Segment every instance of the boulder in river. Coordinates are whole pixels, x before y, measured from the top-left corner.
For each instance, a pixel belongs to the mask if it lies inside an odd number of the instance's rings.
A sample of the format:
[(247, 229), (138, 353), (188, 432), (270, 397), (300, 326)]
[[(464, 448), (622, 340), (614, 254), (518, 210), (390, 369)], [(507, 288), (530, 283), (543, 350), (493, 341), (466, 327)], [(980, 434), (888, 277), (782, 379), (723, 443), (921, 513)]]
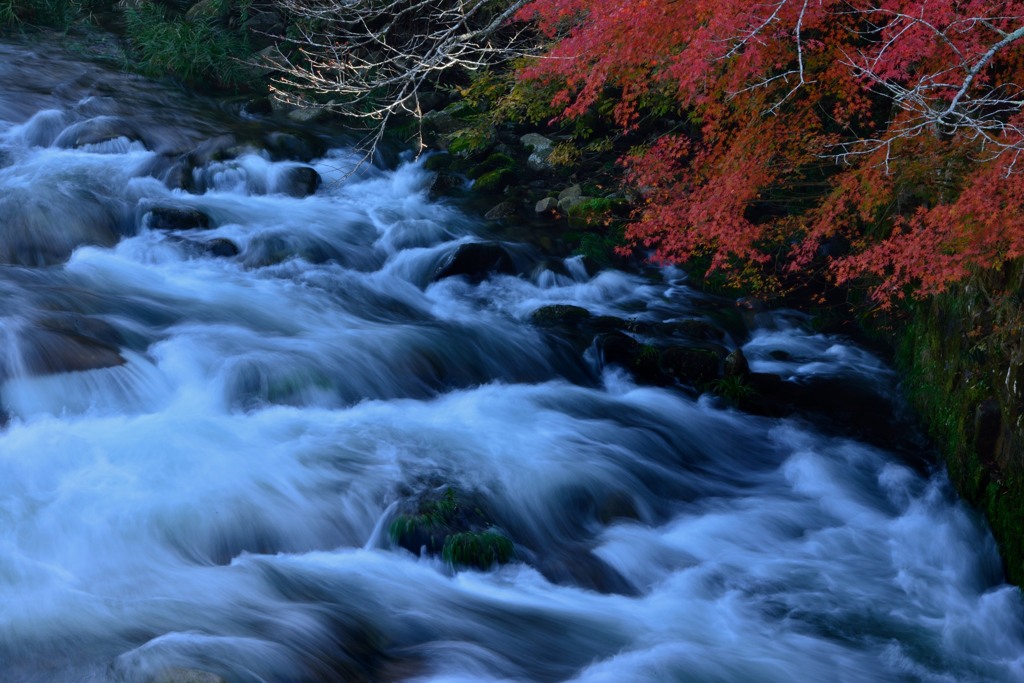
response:
[(175, 230), (206, 229), (211, 227), (211, 222), (209, 216), (197, 209), (189, 207), (154, 207), (148, 212), (147, 225), (151, 230)]
[(432, 280), (436, 281), (453, 276), (464, 276), (474, 283), (480, 282), (493, 274), (502, 274), (513, 275), (517, 272), (513, 261), (507, 250), (499, 244), (487, 242), (474, 242), (461, 245), (438, 265)]
[(28, 266), (46, 266), (64, 262), (77, 247), (85, 245), (114, 246), (122, 234), (121, 219), (116, 208), (105, 198), (89, 190), (65, 187), (57, 178), (53, 183), (39, 184), (34, 187), (18, 188), (8, 187), (0, 197), (0, 263)]
[(98, 144), (119, 138), (123, 138), (133, 141), (139, 141), (145, 143), (140, 133), (134, 124), (122, 118), (113, 116), (98, 116), (69, 126), (58, 136), (54, 143), (56, 147), (67, 148), (79, 148), (89, 145)]
[(277, 191), (293, 197), (300, 198), (314, 194), (323, 182), (319, 173), (313, 168), (309, 166), (295, 166), (282, 170), (277, 179)]
[(73, 314), (55, 314), (41, 320), (21, 333), (19, 343), (22, 364), (30, 375), (45, 375), (92, 370), (120, 366), (126, 362), (119, 349), (120, 335), (114, 327), (99, 319)]

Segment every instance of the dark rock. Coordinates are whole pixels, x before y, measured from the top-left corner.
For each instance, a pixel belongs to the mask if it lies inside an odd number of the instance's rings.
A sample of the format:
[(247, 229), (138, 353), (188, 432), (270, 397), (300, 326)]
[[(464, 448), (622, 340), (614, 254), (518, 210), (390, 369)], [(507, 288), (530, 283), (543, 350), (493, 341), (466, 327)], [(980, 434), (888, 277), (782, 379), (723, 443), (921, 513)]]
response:
[(272, 108), (269, 98), (265, 97), (259, 97), (248, 101), (243, 106), (243, 113), (255, 116), (268, 116), (272, 114)]
[(126, 362), (112, 338), (119, 338), (115, 329), (99, 320), (70, 316), (57, 316), (41, 321), (39, 325), (23, 332), (21, 341), (22, 361), (27, 371), (33, 375), (43, 375), (92, 370), (120, 366)]
[(693, 319), (659, 324), (659, 334), (696, 340), (720, 342), (726, 337), (724, 331), (709, 322)]
[(741, 349), (737, 348), (726, 356), (723, 369), (723, 376), (728, 377), (746, 378), (749, 375), (750, 371), (748, 362)]
[(271, 132), (264, 137), (264, 146), (273, 161), (285, 161), (289, 160), (307, 162), (320, 158), (326, 153), (326, 144), (319, 138), (313, 135), (294, 132)]
[(287, 23), (283, 16), (277, 12), (265, 10), (258, 11), (255, 6), (250, 11), (249, 19), (245, 24), (249, 45), (249, 49), (253, 52), (258, 52), (269, 47), (275, 46), (279, 40), (275, 37), (285, 35), (287, 28)]
[(185, 159), (190, 167), (202, 167), (214, 161), (221, 161), (232, 158), (239, 148), (237, 139), (233, 134), (227, 133), (205, 140), (186, 155)]
[(662, 351), (660, 360), (662, 370), (675, 380), (685, 384), (700, 386), (712, 381), (718, 376), (720, 358), (715, 352), (705, 349), (680, 346), (672, 346)]
[(428, 193), (430, 197), (435, 199), (442, 196), (448, 195), (463, 188), (465, 184), (465, 179), (455, 174), (444, 172), (437, 172), (433, 179)]
[(449, 487), (441, 492), (437, 490), (426, 492), (415, 503), (403, 505), (404, 511), (393, 520), (389, 528), (389, 535), (394, 543), (416, 554), (423, 552), (433, 555), (440, 554), (449, 565), (482, 569), (510, 561), (514, 555), (514, 545), (510, 539), (494, 527), (483, 509), (483, 501), (477, 496), (457, 491)]
[(459, 129), (463, 125), (450, 112), (442, 110), (433, 110), (427, 112), (423, 117), (421, 122), (425, 133), (428, 137), (438, 134), (450, 133)]
[(991, 464), (997, 462), (997, 447), (1002, 427), (1002, 416), (999, 404), (996, 400), (988, 399), (981, 402), (975, 410), (974, 423), (974, 450), (981, 462)]
[(500, 169), (487, 172), (477, 178), (473, 184), (473, 190), (480, 192), (491, 192), (496, 193), (502, 191), (515, 183), (516, 177), (515, 172), (510, 169)]
[(540, 307), (530, 315), (530, 322), (535, 325), (546, 327), (571, 326), (578, 326), (592, 318), (590, 312), (584, 308), (572, 305), (557, 304)]
[(63, 131), (54, 142), (55, 146), (63, 148), (80, 148), (87, 145), (101, 143), (122, 137), (132, 141), (143, 141), (143, 137), (135, 126), (130, 122), (119, 117), (109, 116), (100, 116), (71, 125)]
[(85, 245), (114, 246), (120, 237), (133, 229), (133, 224), (126, 215), (121, 217), (109, 200), (85, 189), (68, 187), (63, 184), (38, 184), (31, 187), (9, 187), (0, 196), (0, 263), (13, 264), (33, 267), (51, 265), (64, 262), (77, 247)]
[(466, 276), (471, 282), (479, 282), (494, 274), (505, 274), (512, 275), (516, 274), (516, 268), (510, 255), (501, 245), (493, 243), (479, 242), (462, 244), (438, 266), (432, 279), (434, 281), (453, 276)]
[(605, 364), (617, 364), (629, 368), (640, 351), (641, 345), (637, 340), (621, 332), (610, 332), (598, 336), (598, 349)]
[(277, 191), (298, 198), (309, 196), (315, 193), (322, 183), (322, 178), (316, 170), (308, 166), (300, 166), (284, 169), (277, 179)]
[(519, 203), (512, 200), (507, 200), (500, 203), (485, 213), (484, 218), (488, 220), (499, 220), (516, 216), (519, 212)]
[(453, 156), (444, 152), (431, 154), (424, 159), (423, 166), (426, 171), (436, 172), (447, 171), (453, 166)]
[(212, 226), (210, 218), (203, 212), (193, 208), (175, 207), (153, 207), (148, 213), (147, 226), (153, 230), (173, 230), (206, 229)]
[(203, 243), (204, 250), (212, 256), (219, 257), (232, 257), (238, 255), (240, 251), (237, 245), (233, 242), (225, 238), (216, 238)]

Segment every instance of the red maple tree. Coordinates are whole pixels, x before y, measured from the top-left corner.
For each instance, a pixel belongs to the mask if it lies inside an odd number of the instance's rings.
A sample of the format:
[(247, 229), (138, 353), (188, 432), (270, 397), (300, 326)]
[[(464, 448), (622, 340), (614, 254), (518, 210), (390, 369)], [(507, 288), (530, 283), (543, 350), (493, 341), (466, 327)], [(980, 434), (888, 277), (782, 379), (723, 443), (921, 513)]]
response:
[[(553, 102), (566, 120), (581, 116), (613, 97), (612, 123), (624, 131), (636, 129), (644, 117), (670, 103), (679, 124), (624, 159), (628, 180), (644, 199), (626, 234), (631, 245), (651, 248), (654, 260), (681, 261), (708, 254), (712, 269), (749, 274), (751, 265), (796, 274), (824, 265), (838, 283), (867, 278), (874, 298), (884, 307), (909, 294), (923, 296), (938, 292), (972, 272), (1024, 255), (1024, 223), (1019, 222), (1024, 167), (1017, 164), (1024, 142), (1024, 3), (983, 0), (770, 0), (766, 3), (729, 0), (532, 0), (518, 13), (521, 20), (533, 21), (550, 43), (549, 50), (522, 73), (522, 77), (558, 87)], [(813, 187), (809, 196), (787, 200), (795, 187)]]

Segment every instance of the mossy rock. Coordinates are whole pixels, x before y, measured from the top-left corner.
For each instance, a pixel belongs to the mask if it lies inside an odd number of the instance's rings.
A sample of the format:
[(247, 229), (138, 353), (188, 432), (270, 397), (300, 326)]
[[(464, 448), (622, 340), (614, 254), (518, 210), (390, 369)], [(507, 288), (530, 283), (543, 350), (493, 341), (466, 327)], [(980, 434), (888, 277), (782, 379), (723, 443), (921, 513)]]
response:
[(497, 564), (505, 564), (514, 558), (514, 545), (511, 540), (501, 533), (495, 530), (489, 530), (481, 532), (465, 532), (449, 535), (445, 541), (442, 551), (442, 559), (453, 567), (468, 567), (480, 569), (488, 569)]
[(589, 320), (592, 316), (588, 310), (579, 306), (559, 304), (540, 307), (530, 315), (530, 322), (535, 325), (546, 327), (567, 326), (577, 326)]
[(473, 179), (477, 179), (489, 173), (505, 170), (514, 171), (516, 166), (515, 160), (507, 154), (495, 152), (491, 154), (482, 161), (467, 171), (467, 176)]
[(445, 153), (439, 153), (431, 155), (424, 160), (423, 166), (426, 171), (434, 172), (447, 171), (453, 166), (453, 158), (451, 154)]
[(479, 176), (474, 183), (473, 189), (480, 192), (500, 192), (516, 182), (516, 173), (510, 169), (501, 169), (499, 170), (491, 171)]
[(511, 561), (514, 557), (514, 543), (491, 523), (486, 514), (471, 497), (459, 493), (454, 487), (448, 487), (439, 495), (431, 491), (420, 500), (414, 511), (397, 516), (388, 529), (393, 542), (411, 552), (418, 553), (423, 549), (429, 554), (441, 556), (444, 561), (454, 568), (466, 567), (484, 569)]
[(629, 210), (629, 203), (623, 199), (613, 198), (587, 198), (581, 197), (579, 203), (569, 203), (566, 211), (570, 228), (579, 229), (592, 229), (610, 225), (614, 222), (628, 216)]
[(703, 385), (717, 378), (719, 371), (720, 360), (718, 354), (710, 350), (705, 349), (680, 346), (673, 346), (662, 351), (660, 359), (662, 370), (672, 378), (682, 383), (697, 386)]

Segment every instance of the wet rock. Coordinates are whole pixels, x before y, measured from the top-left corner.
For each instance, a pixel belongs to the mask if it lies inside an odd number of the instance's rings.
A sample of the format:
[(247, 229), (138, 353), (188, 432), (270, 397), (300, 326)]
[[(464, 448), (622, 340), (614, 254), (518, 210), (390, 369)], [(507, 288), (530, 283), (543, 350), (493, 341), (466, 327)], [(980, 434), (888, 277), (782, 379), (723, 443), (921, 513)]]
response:
[(273, 161), (285, 161), (289, 160), (305, 162), (309, 162), (322, 157), (326, 152), (326, 144), (320, 139), (313, 135), (296, 132), (271, 132), (264, 137), (264, 146)]
[(678, 382), (696, 386), (700, 386), (712, 381), (718, 376), (720, 358), (715, 352), (705, 349), (680, 346), (673, 346), (662, 350), (660, 357), (660, 364), (663, 371)]
[(120, 117), (108, 116), (100, 116), (71, 125), (63, 131), (54, 142), (55, 146), (63, 148), (79, 148), (89, 145), (98, 144), (119, 138), (125, 138), (132, 141), (140, 141), (145, 144), (141, 134), (132, 123)]
[(530, 315), (530, 322), (535, 325), (546, 327), (577, 326), (593, 318), (588, 310), (582, 307), (571, 305), (558, 304), (540, 307)]
[(198, 145), (186, 155), (185, 159), (190, 167), (200, 167), (205, 166), (212, 162), (233, 158), (239, 147), (238, 139), (232, 134), (226, 133), (206, 140)]
[(314, 194), (322, 183), (322, 178), (316, 170), (308, 166), (300, 166), (284, 169), (278, 178), (277, 187), (278, 191), (293, 197), (300, 198)]
[(56, 317), (40, 321), (39, 326), (25, 330), (21, 335), (20, 343), (22, 362), (27, 372), (32, 375), (44, 375), (93, 370), (119, 366), (126, 362), (114, 340), (120, 338), (115, 329), (101, 321), (68, 314), (69, 316)]
[(483, 508), (480, 498), (448, 487), (425, 492), (415, 501), (406, 502), (403, 513), (398, 515), (389, 526), (389, 535), (394, 543), (416, 554), (440, 555), (451, 567), (470, 567), (485, 570), (496, 564), (505, 564), (515, 556), (514, 544), (504, 533), (494, 527)]
[(244, 114), (252, 116), (269, 116), (272, 112), (270, 101), (267, 97), (257, 97), (245, 103), (242, 108)]
[(131, 230), (128, 219), (119, 215), (118, 208), (109, 201), (88, 190), (66, 186), (62, 183), (39, 183), (32, 187), (19, 188), (9, 187), (0, 197), (0, 263), (34, 267), (52, 265), (64, 262), (76, 248), (84, 245), (113, 246), (123, 234)]
[(240, 251), (238, 246), (230, 240), (223, 238), (216, 238), (204, 243), (205, 251), (209, 254), (216, 257), (232, 257), (238, 255)]
[(479, 282), (494, 274), (516, 275), (516, 270), (513, 260), (505, 248), (495, 243), (480, 242), (461, 245), (438, 266), (432, 279), (434, 281), (453, 276), (466, 276), (471, 282)]
[(658, 328), (659, 332), (666, 336), (679, 337), (696, 340), (720, 342), (726, 337), (724, 331), (709, 322), (694, 319), (659, 324)]
[(723, 372), (724, 377), (731, 377), (746, 378), (750, 373), (749, 364), (741, 349), (738, 348), (728, 354), (724, 361)]
[(153, 207), (148, 213), (146, 223), (151, 230), (172, 230), (206, 229), (212, 226), (210, 218), (200, 210), (192, 208), (166, 207)]
[(499, 220), (517, 216), (519, 212), (519, 204), (512, 200), (507, 200), (500, 203), (485, 213), (484, 218), (488, 220)]
[(461, 190), (465, 185), (465, 179), (459, 175), (442, 171), (435, 174), (429, 189), (429, 196), (433, 199), (443, 196), (449, 195), (456, 191)]
[(628, 335), (621, 332), (609, 332), (598, 335), (596, 339), (598, 349), (604, 364), (611, 364), (621, 366), (630, 372), (638, 382), (646, 384), (666, 384), (667, 380), (660, 367), (660, 352), (653, 345), (643, 344)]

